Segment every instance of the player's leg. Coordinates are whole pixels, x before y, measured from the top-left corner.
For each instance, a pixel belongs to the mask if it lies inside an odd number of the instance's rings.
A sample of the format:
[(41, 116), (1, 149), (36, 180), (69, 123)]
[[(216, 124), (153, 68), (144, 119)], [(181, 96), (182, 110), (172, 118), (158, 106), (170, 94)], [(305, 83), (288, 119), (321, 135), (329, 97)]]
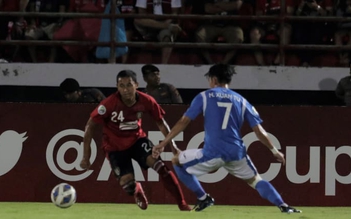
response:
[(285, 203), (280, 195), (271, 183), (267, 181), (262, 179), (258, 173), (254, 165), (250, 159), (248, 155), (242, 159), (238, 161), (234, 161), (226, 163), (224, 167), (229, 173), (245, 181), (253, 188), (257, 190), (261, 197), (269, 201), (273, 204), (280, 208), (281, 212), (292, 213), (298, 213), (302, 212), (290, 206)]
[[(172, 163), (176, 173), (177, 173), (178, 178), (185, 184), (188, 189), (194, 192), (199, 200), (204, 200), (206, 197), (206, 193), (198, 180), (195, 175), (189, 174), (181, 164), (180, 165), (179, 158), (179, 153), (172, 158)], [(183, 157), (184, 157), (185, 153), (183, 152), (181, 152)], [(194, 153), (196, 153), (195, 150)]]
[(141, 185), (140, 182), (136, 182), (134, 176), (134, 171), (130, 156), (129, 155), (128, 150), (124, 151), (119, 151), (109, 152), (108, 154), (111, 167), (114, 174), (117, 179), (125, 192), (129, 195), (134, 197), (137, 205), (143, 210), (147, 209), (148, 202)]
[(303, 212), (292, 207), (285, 203), (280, 195), (273, 185), (269, 182), (265, 180), (262, 179), (258, 173), (257, 175), (250, 179), (245, 180), (251, 187), (257, 190), (261, 197), (266, 199), (276, 206), (284, 213), (300, 213)]
[[(169, 191), (176, 200), (178, 205), (179, 209), (183, 211), (190, 211), (191, 209), (186, 202), (183, 193), (182, 189), (178, 180), (174, 173), (165, 165), (163, 161), (159, 159), (155, 161), (153, 157), (149, 154), (148, 161), (148, 162), (153, 169), (160, 175), (161, 179), (161, 181), (166, 189)], [(152, 165), (150, 164), (155, 163)]]
[(211, 164), (207, 163), (207, 160), (203, 158), (202, 149), (192, 149), (186, 150), (181, 152), (173, 157), (172, 162), (175, 168), (177, 174), (179, 178), (187, 187), (190, 190), (196, 194), (198, 200), (196, 205), (194, 206), (193, 210), (197, 211), (201, 211), (210, 206), (214, 205), (214, 199), (208, 194), (204, 190), (196, 176), (200, 176), (217, 169), (221, 164), (218, 162), (214, 162), (214, 160), (211, 160)]
[(143, 169), (147, 169), (150, 167), (154, 169), (160, 176), (161, 181), (163, 184), (166, 190), (170, 192), (172, 196), (176, 199), (179, 209), (183, 211), (190, 211), (191, 209), (187, 204), (184, 198), (184, 196), (178, 180), (174, 174), (164, 163), (161, 159), (156, 159), (152, 157), (152, 150), (153, 144), (149, 139), (145, 138), (141, 138), (135, 143), (135, 147), (133, 147), (133, 159), (135, 159)]

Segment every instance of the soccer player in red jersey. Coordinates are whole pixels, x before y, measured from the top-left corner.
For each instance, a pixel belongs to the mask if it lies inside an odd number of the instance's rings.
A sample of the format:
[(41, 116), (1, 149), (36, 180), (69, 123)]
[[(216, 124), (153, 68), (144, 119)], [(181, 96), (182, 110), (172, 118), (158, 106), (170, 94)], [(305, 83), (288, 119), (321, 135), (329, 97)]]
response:
[[(185, 201), (181, 188), (177, 179), (172, 171), (168, 169), (161, 159), (156, 159), (152, 157), (152, 150), (153, 144), (147, 137), (145, 131), (140, 127), (142, 122), (141, 118), (144, 113), (148, 113), (155, 121), (161, 132), (166, 136), (169, 132), (169, 128), (163, 117), (165, 112), (152, 97), (137, 90), (138, 85), (136, 75), (133, 71), (127, 70), (123, 70), (117, 74), (117, 92), (104, 99), (91, 114), (89, 119), (86, 125), (84, 139), (84, 153), (83, 158), (80, 164), (83, 169), (88, 169), (91, 165), (89, 159), (91, 154), (91, 150), (90, 146), (93, 134), (99, 124), (103, 124), (103, 138), (102, 147), (109, 161), (114, 174), (122, 187), (129, 195), (133, 195), (137, 204), (141, 209), (145, 210), (148, 206), (148, 202), (142, 188), (141, 184), (135, 181), (132, 163), (132, 159), (136, 160), (143, 169), (153, 168), (161, 176), (161, 180), (165, 187), (177, 201), (179, 209), (183, 211), (190, 211), (191, 209)], [(172, 144), (172, 151), (176, 154), (176, 146)]]

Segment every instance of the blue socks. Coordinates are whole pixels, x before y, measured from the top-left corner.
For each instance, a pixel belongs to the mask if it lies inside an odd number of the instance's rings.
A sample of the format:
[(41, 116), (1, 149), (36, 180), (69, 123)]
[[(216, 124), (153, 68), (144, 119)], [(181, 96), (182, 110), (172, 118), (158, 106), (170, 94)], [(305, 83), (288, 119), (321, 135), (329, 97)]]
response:
[[(206, 194), (200, 183), (196, 177), (186, 172), (184, 168), (179, 166), (173, 165), (175, 172), (176, 172), (178, 177), (188, 189), (195, 193), (198, 199), (205, 196)], [(256, 185), (256, 189), (262, 198), (266, 199), (278, 207), (284, 203), (280, 195), (273, 186), (272, 184), (267, 181), (263, 180), (260, 180)]]
[(174, 169), (177, 174), (178, 177), (188, 189), (195, 193), (198, 199), (206, 195), (206, 194), (200, 183), (197, 178), (193, 175), (189, 174), (184, 168), (179, 166), (173, 165)]
[(284, 204), (284, 202), (279, 194), (273, 186), (273, 185), (268, 182), (269, 181), (261, 180), (256, 185), (256, 189), (262, 198), (266, 199), (272, 203), (273, 204), (279, 207), (280, 205)]

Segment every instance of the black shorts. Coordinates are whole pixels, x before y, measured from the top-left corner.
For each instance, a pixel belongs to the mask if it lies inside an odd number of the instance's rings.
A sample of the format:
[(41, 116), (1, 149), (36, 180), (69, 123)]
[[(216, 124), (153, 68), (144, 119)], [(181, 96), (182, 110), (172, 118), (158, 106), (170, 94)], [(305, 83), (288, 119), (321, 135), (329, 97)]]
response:
[(154, 146), (152, 142), (147, 138), (141, 138), (134, 142), (136, 143), (126, 150), (122, 151), (113, 151), (108, 153), (108, 155), (111, 167), (116, 177), (119, 178), (124, 175), (131, 173), (135, 174), (134, 173), (134, 171), (132, 163), (132, 159), (133, 159), (138, 162), (139, 165), (145, 170), (149, 168), (149, 167), (146, 163), (147, 157), (151, 155), (152, 153), (152, 147)]

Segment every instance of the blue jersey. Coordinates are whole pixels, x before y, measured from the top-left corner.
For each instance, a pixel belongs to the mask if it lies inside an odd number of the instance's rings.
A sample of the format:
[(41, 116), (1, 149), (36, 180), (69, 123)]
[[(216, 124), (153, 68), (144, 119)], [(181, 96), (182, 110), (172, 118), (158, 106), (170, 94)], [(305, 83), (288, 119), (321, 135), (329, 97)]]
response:
[(220, 158), (226, 161), (239, 160), (246, 156), (246, 149), (241, 136), (240, 131), (245, 119), (249, 124), (251, 128), (263, 122), (255, 109), (247, 100), (237, 93), (229, 89), (221, 87), (216, 87), (200, 93), (194, 98), (190, 106), (184, 115), (193, 120), (202, 112), (204, 116), (204, 125), (205, 135), (203, 153), (205, 159)]

